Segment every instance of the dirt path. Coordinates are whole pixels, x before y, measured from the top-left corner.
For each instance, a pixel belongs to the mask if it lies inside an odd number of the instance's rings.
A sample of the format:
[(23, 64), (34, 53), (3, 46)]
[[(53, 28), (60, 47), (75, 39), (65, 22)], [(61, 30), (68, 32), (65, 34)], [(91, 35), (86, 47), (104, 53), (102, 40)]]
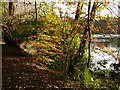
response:
[(23, 54), (17, 47), (13, 46), (9, 46), (3, 45), (2, 48), (2, 57), (3, 55), (2, 60), (2, 88), (6, 90), (10, 89), (11, 90), (17, 89), (15, 90), (21, 89), (34, 88), (36, 90), (35, 88), (41, 88), (48, 87), (52, 82), (51, 80), (53, 76), (52, 73), (46, 70), (42, 69), (35, 68), (30, 65), (30, 63), (33, 63), (33, 59), (29, 56)]

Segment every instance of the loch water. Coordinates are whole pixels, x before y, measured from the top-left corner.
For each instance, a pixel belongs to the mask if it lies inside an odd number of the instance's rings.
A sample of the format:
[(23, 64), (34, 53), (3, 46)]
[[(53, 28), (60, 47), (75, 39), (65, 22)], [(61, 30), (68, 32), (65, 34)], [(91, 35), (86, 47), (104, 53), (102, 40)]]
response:
[[(94, 65), (92, 65), (92, 69), (111, 69), (111, 65), (115, 63), (118, 64), (116, 63), (120, 62), (113, 57), (119, 57), (120, 59), (120, 34), (106, 34), (102, 35), (98, 34), (96, 34), (91, 37), (96, 38), (96, 40), (94, 41), (92, 41), (91, 46), (91, 52), (92, 50), (91, 55), (93, 59), (92, 62)], [(95, 44), (98, 43), (102, 45), (105, 45), (104, 49), (109, 50), (107, 49), (112, 50), (115, 52), (111, 54), (106, 53), (101, 50), (101, 48), (100, 48)], [(104, 68), (103, 65), (100, 65), (99, 62), (102, 62), (104, 64)]]

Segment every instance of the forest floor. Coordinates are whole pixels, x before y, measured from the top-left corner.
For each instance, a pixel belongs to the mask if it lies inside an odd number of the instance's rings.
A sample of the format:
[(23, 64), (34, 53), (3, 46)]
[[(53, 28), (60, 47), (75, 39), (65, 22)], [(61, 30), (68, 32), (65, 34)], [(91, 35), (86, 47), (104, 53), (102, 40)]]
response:
[[(2, 46), (2, 89), (5, 90), (24, 90), (28, 89), (33, 90), (44, 90), (48, 89), (53, 90), (57, 88), (60, 89), (66, 89), (75, 90), (73, 89), (77, 86), (70, 86), (66, 84), (68, 83), (63, 83), (63, 82), (59, 76), (62, 75), (58, 72), (60, 71), (51, 70), (45, 67), (44, 64), (36, 62), (35, 62), (36, 60), (32, 57), (25, 53), (26, 52), (21, 51), (21, 49), (15, 46), (5, 45), (7, 44), (1, 44)], [(79, 90), (87, 90), (84, 87), (83, 88), (79, 88)]]
[[(2, 47), (2, 89), (5, 90), (23, 90), (27, 89), (36, 90), (45, 90), (49, 88), (60, 88), (64, 89), (65, 88), (72, 90), (74, 89), (72, 88), (67, 86), (65, 83), (61, 82), (60, 78), (59, 77), (59, 72), (58, 75), (56, 71), (54, 71), (50, 70), (43, 65), (36, 62), (35, 61), (32, 57), (22, 51), (21, 50), (20, 48), (13, 46), (3, 44)], [(117, 82), (119, 83), (119, 76), (118, 74), (116, 78), (114, 75), (113, 81), (114, 79), (115, 81), (117, 77)], [(79, 90), (87, 90), (84, 88), (79, 88)], [(52, 90), (54, 89), (50, 89)]]
[[(30, 89), (32, 88), (36, 90), (37, 89), (39, 90), (39, 88), (43, 89), (48, 88), (50, 88), (53, 83), (54, 83), (53, 80), (55, 81), (54, 78), (54, 74), (48, 70), (47, 70), (43, 67), (39, 65), (39, 67), (35, 66), (35, 64), (34, 59), (30, 56), (24, 54), (26, 53), (21, 52), (21, 50), (17, 47), (13, 46), (9, 46), (4, 44), (2, 46), (2, 89), (8, 90), (9, 89), (11, 90), (18, 89), (16, 90), (21, 89), (26, 89), (30, 88)], [(53, 87), (58, 87), (56, 86), (55, 86)]]

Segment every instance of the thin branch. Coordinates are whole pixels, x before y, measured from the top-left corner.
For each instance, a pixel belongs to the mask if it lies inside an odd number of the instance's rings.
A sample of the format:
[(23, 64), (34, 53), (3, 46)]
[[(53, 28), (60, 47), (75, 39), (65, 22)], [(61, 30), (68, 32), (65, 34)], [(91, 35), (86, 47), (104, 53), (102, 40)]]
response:
[(110, 10), (111, 15), (113, 13), (114, 14), (118, 17), (119, 17), (110, 7), (106, 7), (103, 3), (103, 5), (109, 12)]
[[(114, 55), (109, 53), (106, 51), (99, 48), (95, 48), (95, 49), (103, 52), (107, 54), (112, 56), (115, 60), (119, 60), (119, 58)], [(116, 52), (117, 52), (117, 51), (116, 50)]]

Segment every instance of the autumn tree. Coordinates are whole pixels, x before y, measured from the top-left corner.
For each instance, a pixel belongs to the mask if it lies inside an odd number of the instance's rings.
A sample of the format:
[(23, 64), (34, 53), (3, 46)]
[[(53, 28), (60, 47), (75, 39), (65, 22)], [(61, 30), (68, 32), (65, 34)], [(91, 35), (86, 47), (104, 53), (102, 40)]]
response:
[[(89, 23), (85, 26), (84, 30), (85, 29), (83, 33), (83, 36), (80, 42), (81, 42), (79, 46), (79, 48), (77, 52), (72, 58), (70, 61), (70, 64), (68, 70), (68, 75), (75, 73), (74, 72), (74, 68), (77, 63), (82, 62), (82, 59), (84, 55), (85, 50), (85, 46), (88, 39), (90, 39), (90, 27), (89, 29), (90, 22), (92, 22), (94, 20), (96, 11), (100, 4), (101, 3), (96, 2), (95, 1), (91, 7), (90, 3), (88, 5), (89, 9), (88, 7), (88, 14), (89, 15), (88, 18), (86, 22)], [(88, 67), (89, 65), (89, 59), (88, 61)], [(91, 8), (91, 12), (89, 12), (90, 11), (90, 7)], [(77, 11), (78, 13), (78, 10)]]

